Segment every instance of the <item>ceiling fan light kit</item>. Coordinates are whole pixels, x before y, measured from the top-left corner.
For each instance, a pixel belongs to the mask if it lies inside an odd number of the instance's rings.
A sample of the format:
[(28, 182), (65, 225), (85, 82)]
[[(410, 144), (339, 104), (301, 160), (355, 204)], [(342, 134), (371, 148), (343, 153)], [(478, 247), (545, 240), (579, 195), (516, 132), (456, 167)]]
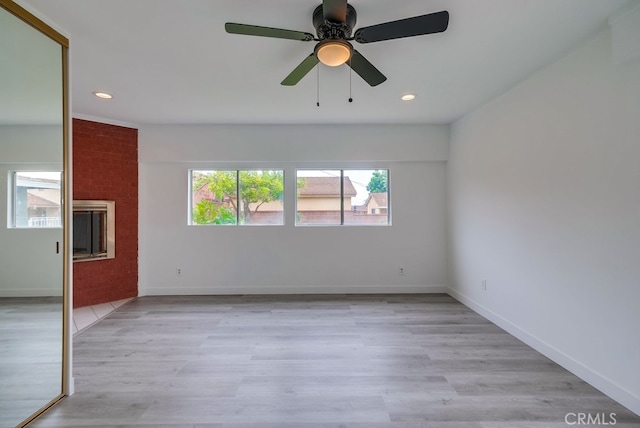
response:
[(315, 54), (320, 62), (328, 66), (335, 67), (343, 64), (349, 60), (353, 49), (350, 43), (340, 40), (331, 40), (318, 43), (315, 49)]
[(287, 86), (296, 85), (304, 76), (320, 62), (329, 66), (335, 67), (345, 63), (371, 86), (377, 86), (385, 81), (386, 77), (361, 54), (354, 49), (350, 41), (355, 41), (362, 44), (443, 32), (448, 28), (449, 16), (448, 11), (443, 11), (360, 28), (351, 36), (357, 17), (355, 9), (345, 0), (324, 0), (312, 13), (312, 21), (318, 37), (314, 37), (311, 33), (282, 29), (235, 23), (225, 23), (227, 33), (305, 41), (318, 41), (313, 52), (302, 61), (280, 84)]

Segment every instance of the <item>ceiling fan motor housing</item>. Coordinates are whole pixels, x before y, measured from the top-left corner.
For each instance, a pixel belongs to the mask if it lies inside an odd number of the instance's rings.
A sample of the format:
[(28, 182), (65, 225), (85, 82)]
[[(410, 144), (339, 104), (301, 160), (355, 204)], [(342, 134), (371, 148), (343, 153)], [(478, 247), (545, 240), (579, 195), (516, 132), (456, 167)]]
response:
[(313, 24), (316, 29), (317, 35), (319, 40), (334, 39), (350, 39), (352, 30), (355, 27), (357, 16), (355, 9), (349, 4), (347, 4), (347, 10), (345, 22), (334, 22), (324, 19), (323, 6), (321, 3), (313, 12)]

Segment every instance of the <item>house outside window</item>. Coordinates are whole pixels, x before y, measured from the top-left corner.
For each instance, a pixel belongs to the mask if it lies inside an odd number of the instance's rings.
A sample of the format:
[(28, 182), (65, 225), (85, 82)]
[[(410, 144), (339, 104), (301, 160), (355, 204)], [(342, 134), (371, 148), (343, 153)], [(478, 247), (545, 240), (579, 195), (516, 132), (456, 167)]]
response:
[(12, 193), (11, 197), (12, 215), (9, 222), (11, 228), (58, 228), (62, 226), (61, 211), (61, 172), (41, 171), (16, 171), (11, 173)]
[[(388, 178), (388, 170), (298, 169), (296, 173), (296, 201), (295, 222), (296, 226), (317, 225), (333, 226), (352, 225), (390, 225)], [(190, 171), (190, 225), (284, 225), (284, 170), (210, 170), (200, 169)]]
[(297, 170), (296, 225), (390, 225), (388, 203), (388, 170)]

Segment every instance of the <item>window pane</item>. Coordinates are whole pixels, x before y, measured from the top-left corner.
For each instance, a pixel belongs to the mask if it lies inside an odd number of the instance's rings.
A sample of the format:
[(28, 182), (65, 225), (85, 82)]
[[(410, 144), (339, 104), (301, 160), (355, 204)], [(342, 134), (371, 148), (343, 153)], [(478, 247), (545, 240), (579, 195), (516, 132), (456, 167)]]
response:
[(280, 170), (243, 170), (239, 171), (193, 170), (191, 174), (191, 186), (192, 190), (191, 201), (191, 224), (205, 225), (203, 224), (278, 225), (284, 224), (283, 196), (284, 192), (284, 172)]
[[(341, 211), (342, 207), (341, 198), (341, 170), (297, 170), (297, 188), (296, 221), (296, 225), (341, 225)], [(344, 196), (348, 207), (350, 203), (350, 197)]]
[(388, 192), (388, 170), (297, 170), (297, 198), (296, 225), (389, 225)]
[(351, 197), (349, 206), (345, 205), (344, 225), (388, 225), (388, 170), (344, 170), (344, 179), (345, 197), (349, 188), (350, 196), (354, 191), (356, 195)]
[(240, 195), (239, 206), (240, 214), (239, 218), (240, 224), (263, 225), (284, 225), (283, 197), (284, 185), (284, 175), (282, 170), (250, 170), (248, 171), (239, 171), (240, 183)]
[(213, 224), (219, 225), (226, 224), (237, 224), (237, 171), (197, 170), (193, 170), (191, 174), (191, 183), (192, 195), (191, 202), (192, 224), (200, 225)]
[(13, 201), (14, 215), (14, 226), (35, 228), (42, 227), (61, 227), (61, 172), (22, 172), (15, 172), (14, 179), (14, 197)]

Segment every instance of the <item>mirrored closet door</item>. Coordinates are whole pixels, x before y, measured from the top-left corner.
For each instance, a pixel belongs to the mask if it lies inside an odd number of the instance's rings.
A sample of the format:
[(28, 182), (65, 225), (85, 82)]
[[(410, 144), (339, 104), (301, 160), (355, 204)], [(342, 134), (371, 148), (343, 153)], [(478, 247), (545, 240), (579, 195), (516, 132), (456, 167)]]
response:
[(69, 287), (67, 223), (69, 217), (65, 202), (68, 198), (68, 138), (66, 90), (66, 69), (68, 41), (37, 18), (12, 1), (0, 0), (0, 428), (22, 426), (62, 397), (66, 392), (68, 338), (65, 333), (68, 325)]

